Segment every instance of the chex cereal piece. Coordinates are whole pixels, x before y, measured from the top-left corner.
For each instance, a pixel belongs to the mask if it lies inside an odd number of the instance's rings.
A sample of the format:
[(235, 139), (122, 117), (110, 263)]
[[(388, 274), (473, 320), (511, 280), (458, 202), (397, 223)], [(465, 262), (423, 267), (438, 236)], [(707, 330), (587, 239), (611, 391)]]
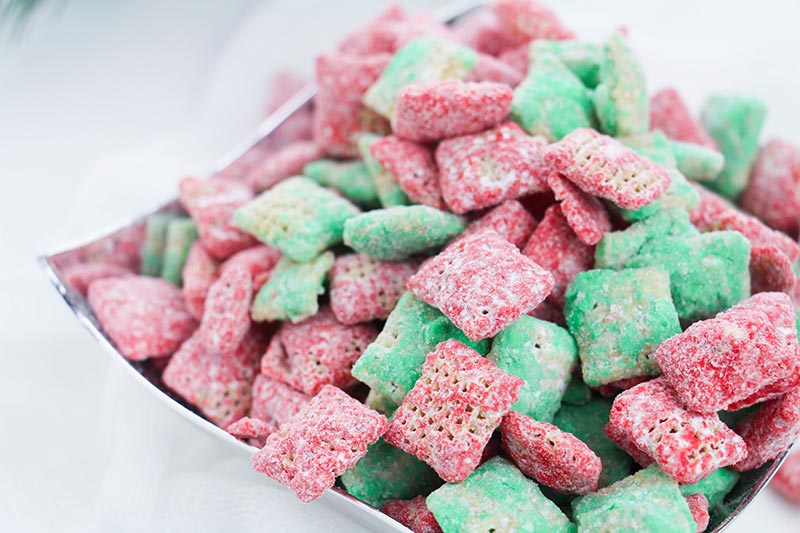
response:
[(99, 279), (90, 284), (88, 291), (88, 302), (104, 330), (121, 354), (128, 359), (136, 361), (172, 354), (196, 329), (197, 323), (186, 309), (180, 289), (161, 279), (130, 275), (118, 277)]
[(365, 92), (378, 78), (389, 62), (391, 55), (384, 53), (358, 57), (344, 54), (324, 54), (317, 57), (316, 64), (316, 77), (318, 91), (314, 98), (313, 133), (314, 142), (327, 154), (338, 157), (352, 157), (356, 155), (353, 135), (368, 128), (362, 122), (366, 119), (361, 100)]
[(410, 500), (389, 500), (380, 508), (382, 512), (407, 527), (415, 533), (443, 533), (442, 530), (432, 512), (428, 509), (425, 496), (418, 496)]
[(142, 243), (141, 250), (141, 267), (140, 271), (142, 275), (153, 276), (159, 276), (161, 272), (164, 249), (168, 224), (177, 217), (169, 213), (156, 213), (148, 217), (145, 226), (145, 237)]
[(182, 290), (186, 307), (193, 317), (199, 321), (202, 320), (206, 297), (210, 287), (218, 277), (218, 265), (199, 242), (194, 242), (186, 259), (183, 271), (183, 285)]
[(362, 98), (365, 105), (390, 120), (394, 115), (397, 96), (401, 89), (412, 84), (421, 84), (452, 79), (464, 79), (477, 62), (477, 52), (468, 48), (435, 36), (413, 38), (394, 54), (376, 82), (370, 86)]
[(519, 400), (511, 406), (513, 410), (543, 422), (549, 422), (559, 407), (571, 373), (577, 365), (577, 349), (575, 342), (566, 330), (554, 324), (527, 316), (523, 316), (494, 337), (491, 350), (487, 358), (505, 372), (525, 380), (525, 384), (519, 394)]
[(685, 499), (688, 505), (694, 521), (696, 525), (696, 533), (702, 533), (708, 526), (710, 518), (709, 513), (709, 502), (703, 494), (698, 493), (690, 496), (686, 496)]
[(782, 293), (762, 293), (710, 319), (695, 323), (682, 333), (667, 340), (659, 346), (654, 355), (665, 376), (684, 404), (690, 409), (703, 413), (709, 413), (726, 409), (729, 405), (747, 398), (766, 387), (794, 374), (798, 355), (797, 334), (791, 327), (795, 317), (790, 297)]
[(212, 353), (230, 353), (236, 349), (250, 328), (250, 309), (253, 296), (253, 288), (252, 277), (249, 270), (243, 266), (236, 266), (225, 270), (211, 286), (206, 297), (203, 316), (199, 330), (204, 349)]
[(541, 137), (530, 137), (514, 123), (508, 122), (484, 132), (441, 141), (436, 151), (436, 160), (440, 173), (440, 183), (444, 200), (452, 211), (459, 214), (496, 205), (506, 200), (547, 189), (546, 180), (550, 168), (541, 159), (546, 141)]
[(253, 383), (252, 400), (249, 412), (249, 417), (261, 420), (268, 424), (272, 432), (276, 431), (280, 426), (291, 418), (306, 404), (311, 400), (311, 396), (301, 392), (278, 380), (262, 374), (258, 374)]
[(276, 378), (309, 395), (315, 395), (324, 385), (331, 384), (340, 388), (345, 388), (355, 384), (356, 380), (351, 376), (351, 367), (358, 358), (377, 335), (375, 328), (369, 324), (347, 326), (338, 322), (329, 308), (325, 307), (312, 317), (296, 324), (284, 323), (271, 339), (269, 346), (261, 361), (261, 373)]
[(564, 313), (568, 327), (575, 339), (578, 347), (583, 379), (590, 386), (597, 386), (632, 377), (658, 375), (661, 371), (651, 356), (660, 343), (681, 331), (677, 313), (670, 297), (669, 275), (660, 266), (616, 271), (598, 269), (580, 273), (574, 279), (567, 290)]
[(380, 260), (400, 260), (419, 253), (429, 252), (442, 246), (462, 231), (466, 225), (465, 220), (459, 216), (427, 206), (399, 206), (366, 212), (347, 221), (344, 226), (344, 243), (358, 252)]
[(601, 202), (592, 196), (584, 192), (571, 182), (560, 176), (557, 172), (553, 172), (548, 178), (548, 184), (554, 193), (556, 200), (561, 202), (561, 210), (570, 226), (581, 241), (590, 246), (595, 245), (605, 233), (611, 230), (611, 221), (605, 208)]
[(179, 217), (168, 221), (163, 253), (160, 277), (178, 286), (182, 286), (182, 273), (185, 262), (192, 244), (198, 239), (197, 227), (191, 218), (184, 217)]
[(750, 259), (751, 292), (754, 294), (762, 292), (784, 292), (790, 295), (795, 285), (796, 278), (791, 261), (776, 245), (752, 247)]
[(740, 475), (729, 467), (723, 467), (715, 470), (707, 476), (694, 484), (684, 485), (680, 486), (681, 493), (686, 497), (696, 494), (701, 494), (706, 498), (709, 503), (709, 508), (713, 509), (722, 503), (727, 494), (732, 490), (738, 481)]
[(637, 446), (632, 437), (629, 433), (621, 429), (618, 425), (606, 424), (604, 430), (609, 439), (612, 441), (629, 456), (641, 467), (647, 467), (655, 462), (653, 458)]
[(599, 82), (599, 76), (600, 66), (603, 56), (601, 47), (594, 43), (575, 40), (542, 40), (531, 41), (530, 46), (530, 57), (533, 62), (542, 54), (551, 54), (559, 60), (589, 89), (595, 88)]
[(280, 148), (270, 155), (247, 175), (246, 182), (258, 193), (270, 188), (281, 181), (292, 176), (300, 174), (306, 164), (323, 156), (322, 150), (314, 143), (310, 141), (301, 140), (289, 144)]
[(581, 241), (570, 226), (559, 205), (552, 205), (546, 210), (544, 217), (534, 231), (523, 250), (523, 254), (529, 257), (552, 274), (554, 278), (554, 287), (547, 299), (559, 306), (563, 306), (565, 293), (568, 285), (578, 273), (591, 269), (594, 264), (594, 249)]
[(656, 461), (663, 471), (681, 483), (690, 484), (704, 478), (717, 468), (735, 464), (748, 454), (743, 440), (720, 420), (716, 413), (700, 414), (684, 408), (675, 392), (662, 377), (638, 385), (618, 395), (614, 400), (609, 423), (615, 430), (608, 435), (613, 441), (615, 434), (623, 434), (641, 451)]
[(336, 258), (330, 274), (330, 295), (331, 307), (336, 317), (341, 323), (350, 325), (377, 319), (386, 319), (395, 307), (400, 298), (406, 291), (406, 281), (418, 269), (418, 262), (411, 260), (399, 262), (378, 261), (362, 254), (348, 254)]
[(606, 41), (603, 48), (603, 54), (599, 72), (599, 82), (594, 93), (594, 101), (597, 114), (602, 130), (611, 136), (627, 136), (648, 132), (650, 117), (644, 70), (636, 53), (631, 49), (622, 33), (614, 33)]
[(751, 470), (760, 466), (768, 461), (777, 457), (794, 443), (800, 435), (800, 387), (796, 387), (788, 392), (783, 396), (765, 403), (756, 411), (748, 416), (736, 425), (735, 430), (744, 440), (747, 446), (748, 453), (746, 458), (733, 466), (734, 470), (741, 471)]
[(334, 254), (329, 251), (306, 263), (296, 263), (284, 257), (276, 264), (268, 281), (264, 283), (254, 299), (251, 309), (251, 317), (255, 321), (289, 320), (296, 323), (316, 314), (319, 308), (317, 297), (324, 293), (324, 284), (327, 273), (333, 266)]
[(612, 404), (610, 399), (594, 397), (587, 404), (580, 406), (563, 405), (553, 418), (553, 423), (562, 430), (575, 436), (588, 445), (601, 460), (602, 464), (602, 471), (599, 478), (599, 486), (604, 487), (624, 478), (632, 472), (633, 464), (631, 457), (610, 440), (604, 432), (604, 428), (609, 417)]
[(560, 141), (548, 147), (545, 152), (545, 160), (552, 165), (567, 178), (587, 193), (604, 198), (625, 209), (637, 209), (654, 201), (667, 189), (670, 181), (669, 175), (663, 168), (644, 158), (612, 138), (589, 129), (578, 129), (569, 134)]
[(392, 174), (403, 191), (413, 203), (417, 203), (439, 209), (445, 209), (439, 184), (438, 169), (435, 162), (432, 149), (426, 146), (390, 135), (377, 140), (370, 144), (370, 152), (383, 169)]
[(376, 443), (369, 447), (366, 454), (352, 467), (343, 473), (340, 479), (348, 493), (376, 508), (380, 508), (387, 500), (412, 498), (421, 494), (426, 495), (443, 484), (431, 467), (413, 456), (379, 439)]
[(715, 179), (721, 171), (724, 165), (724, 157), (715, 149), (690, 143), (679, 142), (675, 141), (669, 141), (668, 145), (675, 158), (677, 168), (682, 174), (691, 179), (699, 181), (707, 181)]
[(245, 231), (252, 234), (261, 241), (277, 248), (289, 259), (299, 262), (308, 262), (330, 246), (341, 242), (344, 224), (347, 219), (359, 214), (360, 210), (349, 202), (305, 177), (294, 177), (280, 183), (251, 202), (238, 209), (235, 214), (235, 223)]
[(457, 238), (461, 239), (486, 229), (491, 229), (520, 249), (525, 246), (537, 225), (536, 219), (518, 200), (508, 200), (488, 211), (478, 219), (470, 223), (467, 227)]
[(797, 234), (800, 221), (800, 190), (795, 186), (800, 176), (800, 147), (791, 144), (779, 139), (771, 139), (760, 149), (752, 168), (748, 185), (741, 198), (741, 205), (748, 211), (772, 227), (793, 235)]
[(439, 343), (451, 339), (457, 339), (482, 354), (488, 353), (490, 340), (472, 342), (446, 317), (435, 308), (418, 299), (412, 292), (408, 291), (400, 299), (388, 318), (383, 329), (373, 343), (369, 345), (363, 354), (353, 366), (352, 375), (387, 397), (396, 404), (400, 404), (419, 378), (427, 354), (433, 351)]
[(424, 301), (439, 309), (473, 341), (491, 337), (523, 315), (531, 311), (544, 300), (554, 286), (553, 276), (492, 230), (487, 229), (454, 243), (438, 255), (426, 261), (417, 273), (408, 280), (408, 288)]
[(452, 79), (423, 84), (410, 85), (398, 91), (394, 114), (391, 122), (393, 131), (398, 137), (417, 142), (428, 142), (480, 132), (498, 125), (508, 116), (513, 96), (511, 88), (507, 84), (486, 82), (478, 83)]
[(291, 419), (282, 425), (278, 431), (269, 436), (264, 447), (252, 457), (251, 462), (254, 469), (291, 488), (304, 503), (319, 498), (326, 489), (333, 487), (336, 477), (342, 474), (366, 454), (368, 446), (376, 442), (386, 430), (387, 424), (385, 417), (363, 405), (334, 386), (326, 386)]
[(394, 52), (399, 33), (408, 22), (408, 17), (400, 6), (396, 4), (391, 4), (365, 25), (356, 29), (341, 39), (337, 46), (337, 50), (344, 54), (359, 56), (365, 56), (383, 52)]
[(210, 353), (205, 350), (200, 335), (196, 333), (182, 344), (178, 351), (173, 355), (164, 371), (162, 378), (165, 385), (195, 406), (211, 421), (223, 428), (245, 415), (250, 407), (252, 392), (252, 385), (258, 358), (264, 349), (265, 343), (263, 337), (258, 333), (250, 332), (234, 352), (225, 354)]
[(225, 428), (228, 433), (238, 438), (243, 440), (247, 439), (251, 442), (256, 442), (263, 443), (268, 436), (274, 432), (274, 428), (266, 422), (257, 418), (242, 417)]
[(513, 411), (504, 417), (501, 426), (503, 448), (524, 474), (542, 484), (562, 492), (577, 494), (585, 494), (597, 489), (602, 466), (600, 458), (584, 443), (575, 436), (547, 423), (538, 421)]
[(509, 460), (497, 457), (486, 462), (461, 483), (447, 484), (433, 492), (425, 501), (444, 531), (510, 531), (530, 533), (541, 531), (556, 533), (571, 533), (575, 531), (575, 527), (556, 505), (544, 496), (535, 482), (526, 478)]
[(110, 235), (87, 244), (83, 250), (83, 262), (104, 262), (119, 265), (136, 272), (140, 272), (141, 262), (141, 250), (145, 235), (145, 224), (134, 224), (118, 230)]
[(680, 209), (689, 212), (696, 208), (700, 201), (700, 196), (696, 189), (686, 178), (681, 172), (674, 168), (667, 168), (667, 171), (670, 176), (670, 184), (661, 196), (652, 203), (635, 210), (616, 209), (617, 213), (625, 220), (632, 222), (646, 219), (659, 212), (674, 209)]
[(568, 40), (574, 38), (573, 32), (567, 28), (563, 24), (551, 10), (537, 0), (497, 0), (492, 4), (492, 8), (503, 27), (521, 43), (542, 39)]
[(456, 19), (451, 26), (452, 31), (459, 41), (481, 53), (496, 57), (504, 51), (515, 47), (520, 43), (501, 24), (495, 13), (489, 8), (474, 10)]
[(676, 89), (669, 87), (660, 90), (651, 97), (649, 102), (650, 112), (650, 122), (651, 128), (661, 130), (668, 137), (674, 140), (706, 147), (716, 149), (716, 143), (700, 123), (693, 117)]
[(677, 483), (657, 467), (653, 465), (608, 487), (581, 497), (572, 502), (573, 516), (580, 531), (640, 531), (678, 533), (695, 533), (696, 526), (686, 500), (681, 494)]
[(411, 204), (410, 200), (401, 187), (394, 175), (382, 167), (372, 154), (370, 148), (372, 144), (382, 137), (371, 133), (362, 133), (357, 136), (356, 144), (360, 155), (375, 183), (376, 191), (381, 205), (385, 208)]
[(96, 280), (133, 274), (135, 273), (128, 268), (117, 264), (100, 261), (102, 262), (96, 262), (76, 263), (65, 267), (62, 271), (62, 276), (68, 286), (82, 296), (86, 298), (89, 285)]
[(545, 51), (539, 51), (533, 57), (525, 79), (514, 91), (511, 113), (513, 120), (533, 135), (542, 135), (549, 141), (559, 140), (577, 128), (587, 128), (592, 125), (593, 107), (591, 93), (575, 75), (554, 55)]
[(785, 498), (796, 505), (800, 505), (800, 454), (795, 452), (788, 457), (772, 479), (770, 486), (776, 490)]
[(505, 63), (510, 67), (520, 72), (523, 76), (527, 75), (527, 72), (530, 65), (530, 59), (529, 55), (530, 49), (530, 43), (524, 43), (512, 49), (507, 50), (501, 53), (498, 57), (499, 60)]
[(321, 159), (310, 162), (303, 167), (302, 174), (312, 179), (321, 185), (336, 189), (350, 200), (364, 207), (373, 208), (379, 206), (379, 202), (375, 182), (364, 163), (356, 160), (350, 161), (336, 161), (328, 159)]
[(453, 483), (464, 480), (479, 464), (482, 452), (502, 418), (517, 399), (519, 391), (524, 383), (521, 379), (508, 375), (464, 344), (452, 339), (439, 344), (435, 351), (428, 354), (419, 379), (397, 410), (384, 437), (388, 443), (416, 456), (430, 465), (444, 481)]
[(224, 274), (226, 270), (241, 266), (245, 267), (249, 271), (252, 278), (252, 285), (255, 292), (268, 280), (273, 269), (281, 257), (281, 253), (277, 249), (267, 245), (256, 245), (233, 255), (220, 266), (220, 273)]
[(728, 198), (734, 199), (746, 189), (750, 171), (758, 150), (758, 139), (766, 117), (766, 107), (760, 100), (745, 97), (712, 95), (706, 102), (701, 114), (702, 123), (718, 145), (724, 157), (725, 164), (722, 171), (716, 179), (708, 182), (709, 188)]
[(524, 73), (495, 57), (480, 53), (479, 52), (476, 64), (465, 79), (465, 81), (472, 82), (490, 82), (504, 84), (510, 87), (515, 87), (521, 83), (525, 77)]

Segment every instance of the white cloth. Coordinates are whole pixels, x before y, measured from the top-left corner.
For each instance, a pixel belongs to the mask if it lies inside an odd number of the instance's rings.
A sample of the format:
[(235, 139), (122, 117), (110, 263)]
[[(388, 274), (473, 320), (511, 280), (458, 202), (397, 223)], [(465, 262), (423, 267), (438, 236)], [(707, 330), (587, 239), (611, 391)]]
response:
[[(173, 195), (176, 179), (190, 173), (203, 174), (215, 158), (251, 130), (260, 118), (266, 81), (274, 68), (289, 65), (309, 74), (313, 55), (379, 7), (369, 0), (258, 2), (254, 0), (160, 2), (153, 0), (126, 3), (76, 0), (45, 5), (20, 41), (2, 44), (0, 51), (0, 171), (2, 178), (0, 301), (0, 531), (158, 531), (168, 532), (243, 531), (360, 531), (366, 526), (321, 504), (303, 505), (250, 470), (247, 457), (183, 420), (133, 381), (85, 333), (32, 262), (34, 254), (46, 247), (72, 240), (142, 212)], [(695, 107), (713, 89), (759, 94), (773, 109), (766, 130), (800, 142), (800, 113), (794, 99), (800, 92), (800, 75), (793, 66), (800, 39), (794, 27), (799, 7), (772, 0), (758, 4), (770, 25), (755, 26), (746, 3), (727, 3), (728, 12), (718, 14), (719, 4), (684, 0), (669, 2), (669, 9), (631, 0), (591, 3), (563, 0), (558, 11), (580, 34), (596, 40), (623, 23), (629, 26), (635, 46), (644, 58), (652, 88), (675, 82)], [(798, 513), (767, 491), (729, 531), (793, 531)]]

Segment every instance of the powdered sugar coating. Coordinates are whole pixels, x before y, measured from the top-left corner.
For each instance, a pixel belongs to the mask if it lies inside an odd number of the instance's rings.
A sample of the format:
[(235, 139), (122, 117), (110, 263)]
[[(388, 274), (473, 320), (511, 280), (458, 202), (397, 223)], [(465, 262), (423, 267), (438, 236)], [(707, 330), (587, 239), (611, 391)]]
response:
[(747, 458), (733, 466), (734, 470), (741, 471), (751, 470), (760, 466), (768, 461), (777, 457), (794, 443), (800, 435), (800, 386), (791, 390), (781, 397), (770, 401), (764, 404), (755, 412), (749, 415), (735, 426), (735, 430), (744, 440), (747, 446), (748, 452)]
[(233, 255), (220, 266), (220, 274), (224, 274), (229, 269), (240, 267), (244, 267), (249, 271), (252, 278), (252, 285), (255, 292), (268, 280), (273, 269), (281, 257), (280, 251), (268, 245), (257, 245)]
[(525, 208), (518, 200), (508, 200), (495, 207), (479, 218), (470, 223), (467, 227), (456, 239), (461, 239), (487, 229), (491, 229), (516, 246), (521, 249), (527, 242), (537, 225), (536, 219)]
[(418, 496), (410, 500), (391, 500), (386, 502), (381, 508), (382, 512), (410, 529), (415, 533), (442, 533), (442, 530), (432, 512), (427, 508), (425, 496)]
[(800, 505), (800, 454), (795, 452), (788, 457), (772, 479), (770, 486), (776, 490), (785, 498), (796, 505)]
[(523, 43), (538, 39), (548, 39), (565, 40), (574, 38), (574, 33), (563, 25), (554, 12), (536, 0), (497, 0), (491, 5), (503, 28), (511, 34), (519, 42)]
[(499, 59), (489, 55), (479, 53), (477, 61), (474, 67), (466, 77), (464, 81), (473, 82), (493, 82), (507, 85), (510, 87), (515, 87), (521, 83), (525, 77), (524, 73), (518, 70), (512, 66)]
[(129, 268), (117, 264), (100, 261), (102, 262), (98, 262), (74, 263), (63, 268), (62, 275), (66, 284), (82, 296), (86, 298), (89, 285), (96, 280), (133, 274)]
[(741, 198), (742, 207), (772, 227), (796, 236), (800, 219), (800, 162), (800, 147), (776, 138), (767, 142), (759, 151), (751, 170), (749, 183)]
[(207, 252), (200, 242), (195, 242), (192, 246), (186, 260), (183, 271), (183, 284), (182, 291), (187, 309), (198, 322), (202, 319), (206, 297), (210, 287), (218, 277), (218, 264)]
[(250, 441), (259, 441), (263, 442), (274, 430), (272, 426), (266, 422), (257, 418), (243, 417), (227, 426), (226, 431), (232, 435), (240, 439), (253, 439)]
[(749, 267), (751, 279), (751, 292), (754, 294), (762, 292), (784, 292), (790, 295), (794, 288), (796, 279), (791, 260), (775, 245), (753, 247), (751, 250), (750, 263)]
[(612, 229), (610, 218), (605, 208), (599, 200), (584, 192), (571, 182), (562, 177), (557, 172), (553, 172), (548, 178), (548, 183), (555, 195), (556, 200), (560, 201), (561, 210), (569, 225), (581, 241), (590, 246), (597, 244), (606, 232)]
[(250, 307), (253, 296), (253, 288), (252, 277), (249, 270), (243, 266), (235, 266), (225, 270), (211, 286), (207, 295), (202, 319), (199, 331), (205, 349), (212, 353), (230, 353), (236, 349), (250, 328)]
[(293, 388), (281, 381), (270, 377), (264, 374), (258, 374), (253, 383), (252, 400), (248, 416), (262, 421), (268, 424), (272, 432), (277, 431), (278, 427), (293, 417), (306, 404), (311, 400), (310, 396)]
[(650, 128), (661, 130), (668, 138), (678, 141), (691, 143), (716, 149), (716, 143), (706, 131), (699, 121), (692, 116), (677, 90), (671, 86), (654, 93), (650, 99)]
[(377, 140), (370, 144), (369, 150), (378, 163), (387, 171), (392, 174), (411, 201), (438, 209), (445, 209), (439, 184), (439, 175), (432, 149), (426, 146), (390, 135)]
[(696, 533), (702, 533), (708, 526), (710, 518), (709, 513), (709, 503), (706, 497), (700, 493), (687, 496), (685, 498), (690, 510), (693, 519), (697, 526)]
[(260, 192), (270, 188), (284, 179), (301, 173), (304, 165), (323, 156), (323, 151), (313, 142), (301, 140), (289, 144), (278, 149), (246, 175), (246, 181), (254, 191)]

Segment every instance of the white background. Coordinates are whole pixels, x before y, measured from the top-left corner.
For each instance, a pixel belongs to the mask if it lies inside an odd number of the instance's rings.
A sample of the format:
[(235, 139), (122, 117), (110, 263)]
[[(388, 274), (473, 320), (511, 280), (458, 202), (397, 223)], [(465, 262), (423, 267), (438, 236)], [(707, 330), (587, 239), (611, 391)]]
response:
[[(123, 374), (84, 332), (34, 265), (34, 253), (128, 218), (171, 196), (177, 178), (190, 173), (202, 174), (215, 159), (258, 124), (270, 71), (284, 65), (309, 74), (313, 56), (384, 3), (364, 0), (260, 2), (256, 0), (104, 2), (51, 0), (21, 35), (0, 45), (0, 307), (0, 531), (207, 531), (232, 530), (355, 531), (361, 526), (327, 513), (322, 505), (299, 505), (250, 471), (247, 459), (180, 419)], [(558, 7), (564, 20), (585, 38), (599, 39), (620, 25), (626, 25), (648, 71), (651, 88), (676, 83), (695, 110), (709, 91), (735, 91), (762, 96), (771, 110), (765, 131), (800, 143), (800, 71), (796, 67), (800, 38), (796, 26), (800, 10), (796, 2), (625, 1), (583, 2), (563, 0)], [(767, 490), (730, 531), (797, 532), (800, 515)]]

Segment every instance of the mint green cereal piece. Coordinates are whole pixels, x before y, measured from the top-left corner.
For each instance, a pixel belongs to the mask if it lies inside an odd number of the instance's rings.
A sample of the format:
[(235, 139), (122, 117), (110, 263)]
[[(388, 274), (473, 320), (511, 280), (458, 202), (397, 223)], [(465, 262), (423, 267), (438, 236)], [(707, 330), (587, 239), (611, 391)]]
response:
[(420, 376), (422, 367), (428, 353), (432, 352), (439, 343), (452, 338), (456, 339), (484, 355), (488, 352), (490, 341), (486, 339), (481, 341), (471, 341), (437, 309), (421, 301), (408, 290), (400, 299), (397, 305), (388, 317), (383, 329), (374, 342), (368, 346), (352, 368), (352, 375), (386, 397), (397, 405), (401, 404)]
[(607, 398), (595, 397), (584, 405), (574, 406), (562, 402), (562, 408), (554, 415), (553, 424), (562, 430), (571, 433), (584, 442), (601, 459), (602, 469), (599, 481), (599, 487), (605, 487), (626, 477), (633, 471), (634, 465), (633, 459), (609, 439), (605, 433), (604, 429), (609, 419), (613, 400)]
[(572, 504), (575, 519), (580, 533), (619, 533), (623, 532), (640, 533), (646, 532), (659, 533), (695, 533), (696, 526), (687, 503), (682, 495), (677, 483), (661, 471), (657, 466), (653, 465), (608, 487), (578, 498)]
[(594, 96), (595, 107), (602, 130), (609, 135), (622, 137), (644, 133), (649, 130), (649, 105), (644, 72), (638, 58), (621, 34), (616, 33), (609, 37), (603, 48), (603, 57), (600, 67), (600, 82), (596, 88)]
[(261, 241), (277, 248), (288, 258), (297, 262), (311, 261), (327, 248), (341, 242), (344, 225), (346, 220), (360, 213), (359, 209), (350, 202), (306, 177), (298, 176), (283, 181), (263, 193), (259, 197), (239, 208), (234, 215), (234, 221), (240, 229), (253, 235)]
[(721, 153), (708, 147), (695, 144), (675, 141), (669, 141), (669, 146), (675, 158), (677, 169), (688, 178), (698, 181), (706, 181), (713, 180), (719, 175), (723, 168), (724, 164), (724, 158)]
[(427, 252), (442, 246), (465, 229), (466, 223), (463, 217), (427, 206), (416, 205), (412, 206), (399, 206), (367, 212), (350, 219), (344, 225), (344, 243), (358, 252), (380, 260), (401, 260), (415, 254)]
[(369, 108), (388, 119), (392, 118), (395, 108), (397, 95), (401, 89), (409, 85), (436, 82), (451, 79), (464, 79), (476, 64), (478, 56), (474, 50), (439, 37), (421, 37), (412, 40), (396, 52), (379, 78), (366, 92), (362, 102)]
[(641, 155), (666, 168), (677, 167), (677, 162), (670, 141), (661, 130), (653, 130), (643, 133), (619, 138), (618, 140)]
[(635, 210), (622, 209), (610, 204), (620, 215), (625, 220), (632, 222), (646, 219), (662, 211), (680, 209), (688, 213), (694, 209), (700, 203), (700, 196), (697, 191), (681, 172), (674, 168), (666, 168), (671, 180), (670, 184), (662, 195), (652, 203)]
[(718, 468), (702, 480), (690, 485), (680, 485), (681, 493), (685, 496), (701, 493), (706, 497), (709, 503), (709, 509), (712, 510), (723, 501), (726, 495), (731, 491), (738, 481), (740, 475), (729, 468)]
[(364, 163), (358, 160), (341, 162), (328, 159), (321, 159), (307, 164), (303, 170), (303, 174), (323, 186), (335, 188), (350, 200), (368, 208), (378, 207), (379, 203), (375, 182)]
[(161, 276), (164, 279), (176, 285), (181, 286), (183, 280), (182, 276), (183, 268), (192, 245), (198, 238), (198, 231), (193, 221), (189, 217), (174, 218), (168, 222), (162, 259)]
[(561, 405), (580, 406), (588, 404), (592, 398), (592, 390), (583, 382), (580, 371), (576, 370), (572, 374), (568, 384), (561, 399)]
[(558, 409), (572, 372), (577, 366), (577, 346), (568, 331), (554, 324), (525, 315), (496, 335), (487, 358), (499, 368), (526, 381), (520, 392), (518, 401), (512, 405), (511, 409), (539, 421), (550, 422)]
[(251, 308), (251, 316), (254, 321), (266, 321), (287, 320), (296, 323), (316, 314), (319, 309), (317, 298), (324, 293), (324, 284), (327, 273), (332, 267), (334, 262), (334, 254), (328, 251), (306, 263), (296, 263), (285, 257), (281, 258), (272, 271), (270, 277), (257, 293)]
[(474, 532), (558, 533), (572, 533), (576, 531), (575, 527), (558, 507), (544, 496), (536, 483), (525, 477), (510, 461), (496, 456), (483, 464), (462, 482), (444, 485), (429, 495), (426, 501), (428, 507), (445, 533)]
[(511, 118), (532, 135), (542, 135), (550, 141), (557, 141), (577, 128), (590, 127), (592, 123), (593, 104), (591, 98), (591, 93), (571, 71), (552, 54), (547, 52), (540, 52), (533, 58), (526, 78), (514, 91), (511, 113)]
[(370, 389), (368, 394), (364, 402), (365, 405), (385, 415), (389, 419), (391, 419), (394, 413), (399, 406), (385, 395), (374, 389)]
[(367, 452), (354, 466), (344, 472), (340, 478), (343, 485), (348, 493), (374, 507), (379, 508), (389, 499), (411, 499), (419, 495), (427, 495), (444, 483), (430, 466), (411, 455), (379, 439), (376, 443), (368, 447)]
[(141, 274), (149, 276), (160, 276), (162, 267), (162, 258), (166, 241), (167, 228), (169, 223), (176, 218), (173, 214), (154, 214), (147, 218), (145, 229), (145, 235), (140, 252), (141, 258)]
[(659, 267), (619, 270), (592, 270), (579, 273), (569, 285), (565, 297), (564, 313), (567, 324), (577, 343), (583, 378), (588, 386), (597, 386), (632, 377), (658, 375), (661, 371), (651, 355), (662, 341), (682, 331), (670, 294), (670, 283), (667, 271)]
[(746, 188), (751, 168), (757, 154), (759, 136), (766, 117), (766, 107), (759, 99), (736, 96), (723, 96), (715, 95), (708, 98), (701, 114), (701, 121), (720, 149), (724, 158), (724, 166), (717, 178), (706, 183), (709, 188), (730, 199), (735, 199)]
[(530, 51), (531, 60), (535, 60), (541, 53), (550, 53), (560, 60), (587, 88), (594, 89), (600, 81), (599, 74), (602, 57), (602, 50), (597, 44), (573, 40), (547, 40), (537, 39), (531, 42)]
[(412, 203), (400, 186), (393, 174), (385, 170), (370, 152), (369, 147), (374, 141), (382, 137), (371, 133), (363, 133), (358, 135), (356, 144), (360, 155), (367, 169), (373, 180), (380, 205), (385, 208), (404, 205), (409, 205)]

